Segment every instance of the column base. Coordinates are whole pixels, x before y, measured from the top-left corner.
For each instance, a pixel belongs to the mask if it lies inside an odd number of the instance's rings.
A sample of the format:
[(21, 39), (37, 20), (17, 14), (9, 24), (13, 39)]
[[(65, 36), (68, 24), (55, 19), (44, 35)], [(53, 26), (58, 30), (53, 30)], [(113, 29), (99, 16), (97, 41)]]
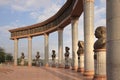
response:
[(65, 64), (65, 69), (70, 69), (70, 66), (66, 65)]
[(52, 64), (52, 67), (56, 67), (56, 65), (54, 64)]
[(58, 68), (64, 68), (64, 65), (60, 64), (59, 63)]
[(30, 67), (32, 67), (32, 65), (27, 65)]
[(84, 68), (78, 68), (77, 71), (78, 72), (84, 73)]
[(49, 67), (49, 65), (47, 64), (45, 64), (45, 67)]
[(31, 64), (27, 65), (30, 67), (33, 65)]
[(74, 66), (73, 65), (72, 70), (77, 70), (78, 67)]
[(14, 64), (14, 66), (18, 66), (18, 64)]
[(83, 73), (84, 76), (93, 77), (94, 75), (94, 71), (84, 71), (84, 75)]
[(94, 76), (93, 80), (107, 80), (106, 75), (94, 75)]

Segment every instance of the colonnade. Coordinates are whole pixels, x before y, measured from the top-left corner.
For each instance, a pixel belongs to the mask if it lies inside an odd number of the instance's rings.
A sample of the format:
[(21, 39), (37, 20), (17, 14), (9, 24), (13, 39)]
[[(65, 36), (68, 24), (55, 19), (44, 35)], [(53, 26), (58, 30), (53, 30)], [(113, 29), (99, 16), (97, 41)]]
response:
[[(119, 11), (120, 4), (120, 0), (107, 0), (107, 34), (107, 79), (110, 80), (120, 80), (120, 67), (119, 69), (120, 63), (120, 57), (119, 59), (120, 53), (119, 45), (120, 43), (120, 24), (120, 9)], [(84, 60), (85, 70), (84, 75), (89, 76), (94, 74), (94, 63), (93, 52), (94, 36), (93, 32), (94, 33), (93, 29), (94, 25), (94, 0), (84, 0), (84, 36), (85, 56), (85, 62)], [(77, 51), (78, 33), (77, 29), (78, 27), (78, 17), (73, 17), (71, 18), (72, 30), (72, 58), (73, 62), (72, 69), (74, 69), (76, 68), (78, 64), (77, 57)], [(58, 49), (58, 54), (59, 62), (61, 65), (63, 58), (63, 29), (59, 29), (58, 32), (58, 44), (59, 42)], [(28, 62), (29, 66), (31, 66), (32, 60), (32, 39), (30, 36), (28, 39), (28, 55), (29, 53), (28, 59), (29, 57)], [(45, 34), (45, 64), (48, 64), (48, 53), (49, 49), (48, 45), (49, 45), (48, 41), (49, 35), (47, 34)], [(14, 39), (14, 65), (17, 65), (17, 61), (18, 45), (18, 39)]]
[[(85, 45), (85, 75), (93, 75), (94, 64), (92, 63), (94, 63), (93, 60), (93, 35), (94, 37), (93, 32), (93, 15), (94, 17), (93, 13), (94, 9), (93, 11), (94, 1), (92, 0), (85, 0), (84, 3), (84, 31), (85, 43), (84, 47)], [(71, 17), (71, 25), (72, 29), (71, 27), (72, 32), (71, 30), (72, 34), (72, 68), (73, 70), (77, 69), (78, 65), (78, 58), (76, 52), (77, 54), (77, 49), (78, 49), (77, 45), (78, 41), (78, 25), (79, 17), (75, 16)], [(63, 29), (59, 28), (58, 29), (58, 59), (59, 65), (62, 65), (63, 57)], [(49, 49), (49, 34), (45, 33), (44, 35), (44, 39), (45, 53), (45, 64), (43, 65), (48, 66), (48, 62), (49, 56), (48, 58), (49, 53), (48, 55), (49, 51), (48, 53)], [(31, 66), (32, 66), (32, 37), (28, 37), (28, 65)], [(17, 61), (18, 47), (18, 39), (14, 39), (15, 43), (14, 46), (15, 44), (14, 59), (14, 65), (17, 65)]]

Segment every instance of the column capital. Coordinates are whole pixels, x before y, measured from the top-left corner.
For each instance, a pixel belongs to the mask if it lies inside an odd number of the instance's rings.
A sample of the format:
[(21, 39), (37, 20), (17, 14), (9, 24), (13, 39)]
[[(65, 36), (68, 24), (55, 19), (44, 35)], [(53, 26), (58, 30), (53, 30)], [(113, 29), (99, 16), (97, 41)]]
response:
[(28, 39), (32, 39), (32, 37), (30, 36), (28, 36)]
[(57, 28), (57, 31), (63, 31), (65, 29), (63, 28)]
[(49, 33), (44, 33), (44, 36), (47, 36), (45, 35), (49, 36)]
[(94, 2), (94, 0), (84, 0), (84, 2)]
[(80, 18), (77, 16), (71, 16), (71, 20), (78, 20)]
[(18, 38), (14, 38), (14, 40), (20, 40)]

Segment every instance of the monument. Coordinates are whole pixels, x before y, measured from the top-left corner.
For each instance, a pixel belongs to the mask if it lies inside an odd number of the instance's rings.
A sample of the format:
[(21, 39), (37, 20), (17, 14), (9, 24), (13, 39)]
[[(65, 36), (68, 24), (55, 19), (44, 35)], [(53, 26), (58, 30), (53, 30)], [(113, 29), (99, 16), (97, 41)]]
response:
[(65, 47), (65, 51), (66, 51), (64, 55), (65, 55), (65, 69), (69, 69), (70, 68), (69, 61), (69, 55), (70, 53), (69, 52), (70, 48), (69, 47)]
[(77, 53), (78, 57), (78, 67), (77, 71), (83, 73), (84, 71), (84, 42), (82, 41), (78, 41), (78, 49)]
[(94, 44), (94, 60), (95, 70), (94, 79), (92, 80), (106, 80), (106, 28), (103, 26), (99, 26), (95, 31), (95, 36), (98, 40), (97, 39), (95, 43)]
[(21, 58), (21, 64), (20, 62), (21, 66), (24, 66), (25, 63), (24, 60), (25, 57), (23, 51), (21, 54), (20, 60)]
[(52, 50), (52, 67), (56, 67), (55, 60), (56, 57), (55, 50)]

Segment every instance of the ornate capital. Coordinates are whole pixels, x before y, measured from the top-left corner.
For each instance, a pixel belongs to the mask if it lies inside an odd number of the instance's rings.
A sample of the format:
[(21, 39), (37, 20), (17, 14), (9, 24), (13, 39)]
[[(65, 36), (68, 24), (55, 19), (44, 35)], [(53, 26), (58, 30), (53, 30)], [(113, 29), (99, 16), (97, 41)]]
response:
[(33, 38), (30, 36), (29, 35), (28, 40), (31, 40)]
[(76, 16), (72, 16), (71, 19), (72, 20), (78, 20), (80, 18)]
[(57, 31), (63, 31), (64, 28), (58, 28)]
[(84, 0), (84, 2), (94, 2), (94, 0)]

